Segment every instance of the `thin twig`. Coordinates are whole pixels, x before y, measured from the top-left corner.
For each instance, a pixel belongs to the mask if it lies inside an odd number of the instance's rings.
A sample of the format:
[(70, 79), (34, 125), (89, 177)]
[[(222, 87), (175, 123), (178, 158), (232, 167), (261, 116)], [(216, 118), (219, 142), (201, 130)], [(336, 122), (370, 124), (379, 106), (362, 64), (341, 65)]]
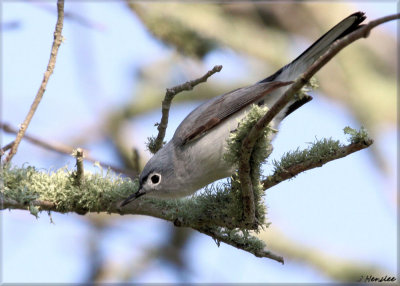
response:
[(222, 68), (222, 65), (216, 65), (204, 75), (198, 79), (192, 80), (180, 85), (167, 89), (164, 99), (162, 102), (162, 117), (157, 129), (158, 129), (158, 134), (154, 142), (154, 144), (150, 151), (155, 154), (163, 145), (166, 130), (168, 123), (169, 112), (172, 101), (175, 95), (183, 91), (191, 90), (197, 85), (201, 83), (206, 82), (208, 78), (217, 72), (220, 72)]
[(0, 149), (0, 157), (4, 155), (4, 153), (12, 147), (14, 143), (14, 141), (11, 141), (11, 142), (7, 144), (3, 147)]
[(373, 144), (373, 140), (368, 138), (369, 139), (359, 142), (350, 144), (339, 148), (339, 150), (328, 157), (324, 157), (317, 161), (314, 159), (310, 159), (300, 162), (294, 164), (287, 168), (283, 170), (279, 170), (275, 172), (264, 180), (262, 182), (264, 189), (270, 188), (284, 181), (292, 178), (305, 171), (315, 168), (320, 167), (329, 162), (338, 159), (345, 157), (355, 152), (359, 151), (368, 147)]
[(8, 155), (5, 160), (5, 162), (10, 162), (13, 157), (16, 153), (19, 145), (32, 118), (41, 100), (46, 89), (47, 84), (50, 77), (53, 72), (55, 66), (57, 54), (62, 41), (62, 33), (64, 13), (64, 0), (57, 0), (57, 7), (58, 17), (55, 29), (54, 35), (54, 39), (51, 51), (49, 62), (40, 87), (37, 94), (25, 119), (20, 128), (14, 143)]
[[(47, 142), (28, 133), (25, 133), (23, 139), (28, 141), (34, 144), (47, 150), (53, 151), (62, 154), (69, 155), (73, 152), (74, 148), (70, 146), (60, 143), (53, 143)], [(103, 162), (94, 158), (88, 154), (89, 150), (84, 150), (85, 153), (84, 160), (94, 163), (98, 163), (104, 168), (113, 170), (116, 173), (121, 173), (133, 178), (140, 174), (134, 170), (129, 170), (117, 167)], [(10, 133), (17, 134), (18, 130), (7, 123), (0, 123), (0, 129), (3, 129), (5, 132)]]

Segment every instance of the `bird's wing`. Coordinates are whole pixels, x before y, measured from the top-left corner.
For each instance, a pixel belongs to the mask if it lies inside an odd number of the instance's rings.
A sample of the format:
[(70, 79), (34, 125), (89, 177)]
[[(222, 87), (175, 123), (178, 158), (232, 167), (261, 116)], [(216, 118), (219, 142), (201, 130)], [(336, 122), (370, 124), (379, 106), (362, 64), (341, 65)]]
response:
[(223, 121), (231, 115), (239, 111), (250, 104), (259, 102), (264, 96), (278, 88), (291, 84), (293, 82), (284, 82), (276, 81), (274, 82), (258, 83), (250, 86), (234, 90), (228, 93), (216, 97), (204, 103), (191, 112), (182, 122), (177, 129), (173, 138), (178, 145), (184, 145), (203, 135)]

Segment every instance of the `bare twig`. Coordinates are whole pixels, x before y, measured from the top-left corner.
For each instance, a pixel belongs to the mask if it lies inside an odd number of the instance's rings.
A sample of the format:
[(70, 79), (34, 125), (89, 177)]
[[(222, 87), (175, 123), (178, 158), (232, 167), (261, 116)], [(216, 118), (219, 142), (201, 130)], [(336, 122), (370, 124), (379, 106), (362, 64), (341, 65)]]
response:
[(14, 142), (15, 141), (11, 141), (11, 142), (7, 144), (3, 147), (0, 149), (0, 160), (2, 155), (3, 156), (5, 152), (11, 148), (13, 146)]
[(49, 62), (40, 87), (37, 94), (25, 119), (20, 128), (14, 143), (8, 155), (5, 160), (5, 162), (9, 162), (13, 157), (16, 153), (19, 145), (32, 118), (41, 100), (45, 91), (48, 81), (50, 77), (53, 72), (55, 66), (57, 54), (62, 41), (62, 33), (64, 13), (64, 0), (58, 0), (57, 3), (58, 18), (57, 21), (54, 34), (54, 39), (51, 51)]
[[(47, 142), (34, 136), (29, 134), (30, 133), (25, 133), (23, 139), (28, 141), (34, 144), (47, 150), (53, 151), (62, 154), (71, 155), (74, 149), (73, 147), (60, 143), (53, 143)], [(102, 167), (111, 169), (116, 173), (121, 173), (133, 178), (137, 176), (139, 172), (129, 170), (117, 167), (103, 162), (94, 158), (88, 154), (88, 150), (84, 150), (85, 153), (84, 160), (94, 163), (99, 163)], [(0, 129), (3, 129), (5, 132), (10, 133), (17, 134), (18, 130), (7, 123), (0, 123)]]
[(83, 150), (80, 148), (76, 148), (78, 149), (74, 150), (73, 154), (76, 159), (76, 170), (77, 171), (73, 172), (73, 176), (75, 183), (75, 185), (80, 186), (82, 185), (82, 182), (84, 178), (84, 168), (83, 164), (84, 154)]
[(242, 146), (242, 155), (239, 164), (239, 176), (241, 181), (242, 193), (245, 208), (244, 211), (246, 218), (251, 221), (254, 217), (254, 202), (249, 202), (254, 196), (252, 190), (252, 186), (250, 176), (250, 165), (249, 160), (255, 144), (264, 129), (273, 119), (294, 97), (306, 83), (310, 80), (312, 76), (341, 50), (353, 42), (361, 38), (368, 36), (371, 30), (378, 25), (392, 20), (400, 18), (400, 14), (396, 14), (378, 19), (370, 22), (344, 37), (334, 42), (328, 50), (312, 65), (299, 77), (296, 79), (290, 87), (268, 111), (252, 128), (243, 141)]
[(162, 102), (162, 117), (157, 129), (158, 129), (158, 134), (156, 138), (153, 146), (150, 151), (155, 154), (163, 145), (166, 130), (168, 123), (169, 112), (171, 103), (175, 95), (183, 91), (191, 90), (197, 85), (201, 83), (206, 82), (208, 78), (217, 72), (221, 71), (222, 67), (221, 65), (216, 65), (213, 69), (208, 71), (206, 74), (199, 78), (174, 87), (167, 89), (164, 99)]
[(321, 158), (318, 161), (311, 159), (296, 163), (285, 169), (276, 171), (274, 174), (269, 176), (264, 180), (262, 182), (264, 189), (267, 189), (280, 183), (285, 180), (290, 179), (296, 176), (300, 173), (314, 168), (320, 167), (329, 162), (338, 159), (348, 156), (348, 155), (366, 148), (370, 146), (374, 141), (368, 138), (367, 140), (355, 143), (350, 144), (342, 147), (336, 152), (328, 157)]

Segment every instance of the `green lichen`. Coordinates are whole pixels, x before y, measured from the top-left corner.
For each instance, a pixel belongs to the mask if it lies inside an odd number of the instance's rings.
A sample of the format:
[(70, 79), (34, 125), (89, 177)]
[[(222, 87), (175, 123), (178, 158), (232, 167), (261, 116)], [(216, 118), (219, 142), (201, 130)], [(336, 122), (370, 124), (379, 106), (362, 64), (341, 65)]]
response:
[[(275, 160), (271, 161), (274, 167), (274, 172), (278, 173), (296, 164), (302, 163), (307, 161), (310, 162), (320, 162), (331, 158), (335, 158), (342, 147), (345, 147), (338, 140), (334, 140), (330, 138), (324, 138), (311, 143), (309, 147), (303, 150), (297, 149), (293, 151), (290, 151), (284, 154), (279, 161)], [(344, 127), (344, 133), (350, 135), (349, 141), (352, 143), (358, 143), (363, 141), (367, 141), (371, 140), (368, 136), (368, 134), (364, 127), (363, 127), (358, 131), (349, 127)]]
[(307, 161), (318, 161), (335, 156), (342, 146), (338, 140), (324, 138), (315, 142), (311, 143), (309, 147), (303, 150), (297, 149), (293, 151), (290, 151), (284, 154), (279, 161), (275, 160), (271, 161), (274, 167), (274, 172), (279, 172), (284, 170), (294, 165)]
[(6, 165), (2, 170), (2, 175), (3, 187), (1, 191), (2, 195), (28, 207), (32, 214), (36, 215), (41, 210), (32, 204), (35, 200), (39, 200), (51, 202), (56, 205), (56, 210), (60, 212), (66, 212), (75, 209), (83, 212), (90, 211), (96, 211), (108, 208), (112, 202), (117, 202), (128, 196), (138, 188), (138, 183), (129, 179), (116, 176), (108, 171), (103, 177), (103, 172), (99, 173), (93, 173), (85, 172), (85, 179), (79, 187), (74, 184), (71, 172), (64, 168), (54, 171), (39, 171), (34, 167), (30, 166), (19, 168)]
[(350, 137), (348, 140), (352, 143), (358, 143), (364, 141), (369, 140), (369, 137), (367, 132), (365, 128), (362, 126), (359, 131), (358, 131), (347, 126), (343, 129), (344, 133), (350, 135)]

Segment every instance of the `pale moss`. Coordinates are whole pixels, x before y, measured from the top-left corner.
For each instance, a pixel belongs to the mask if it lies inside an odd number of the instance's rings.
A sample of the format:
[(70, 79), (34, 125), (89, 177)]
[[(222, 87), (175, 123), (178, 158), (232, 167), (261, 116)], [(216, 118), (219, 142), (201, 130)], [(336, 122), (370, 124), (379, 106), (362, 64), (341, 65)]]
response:
[(359, 131), (358, 131), (347, 126), (343, 129), (344, 133), (350, 135), (350, 137), (348, 140), (352, 143), (356, 143), (364, 141), (369, 140), (369, 137), (367, 132), (365, 128), (362, 126)]
[[(296, 164), (301, 163), (306, 161), (317, 162), (337, 156), (337, 154), (343, 146), (338, 140), (334, 140), (330, 138), (326, 138), (310, 143), (309, 147), (303, 150), (299, 150), (299, 148), (293, 151), (290, 151), (284, 154), (279, 161), (273, 159), (274, 172), (280, 172)], [(344, 133), (350, 135), (349, 141), (352, 143), (356, 143), (367, 140), (370, 140), (366, 131), (363, 127), (358, 131), (349, 127), (344, 127)]]
[(319, 161), (322, 159), (329, 158), (336, 155), (339, 150), (342, 146), (338, 140), (328, 139), (325, 138), (312, 143), (311, 142), (309, 147), (303, 150), (295, 149), (297, 150), (287, 152), (281, 157), (280, 161), (275, 160), (271, 161), (274, 167), (274, 172), (282, 171), (296, 164), (311, 160), (312, 161)]
[(4, 186), (1, 191), (4, 196), (14, 200), (30, 208), (31, 213), (36, 214), (39, 209), (35, 209), (31, 203), (35, 200), (41, 200), (55, 203), (57, 211), (64, 212), (77, 209), (83, 212), (105, 209), (110, 206), (112, 202), (116, 202), (125, 198), (138, 189), (138, 183), (127, 178), (123, 178), (113, 175), (108, 171), (104, 177), (103, 174), (85, 172), (85, 179), (80, 186), (74, 185), (71, 172), (64, 168), (54, 171), (40, 171), (31, 166), (19, 168), (15, 167), (4, 166), (2, 172), (2, 178)]

